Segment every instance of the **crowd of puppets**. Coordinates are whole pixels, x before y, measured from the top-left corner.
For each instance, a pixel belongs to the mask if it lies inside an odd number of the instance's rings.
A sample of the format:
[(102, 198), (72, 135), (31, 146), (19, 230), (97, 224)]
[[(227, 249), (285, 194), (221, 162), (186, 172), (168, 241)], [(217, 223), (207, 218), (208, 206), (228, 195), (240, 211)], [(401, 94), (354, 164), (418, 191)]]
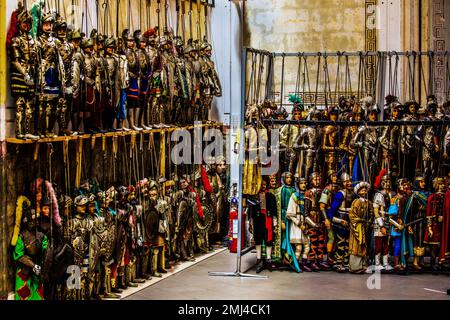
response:
[(44, 1), (39, 0), (28, 10), (20, 1), (17, 10), (13, 12), (7, 36), (7, 47), (10, 60), (11, 93), (15, 104), (15, 136), (20, 139), (52, 138), (58, 135), (76, 135), (115, 131), (146, 130), (174, 125), (180, 126), (192, 124), (196, 121), (207, 121), (214, 97), (220, 97), (222, 93), (220, 81), (211, 57), (212, 47), (205, 39), (183, 39), (178, 25), (176, 34), (166, 23), (164, 30), (158, 26), (143, 31), (126, 29), (115, 36), (100, 34), (95, 28), (87, 35), (66, 21), (58, 12), (47, 10)]
[[(339, 272), (364, 273), (376, 272), (401, 274), (417, 272), (445, 273), (449, 271), (450, 243), (450, 183), (448, 155), (450, 143), (450, 103), (439, 104), (435, 96), (430, 95), (422, 106), (414, 100), (401, 103), (397, 97), (389, 95), (381, 108), (372, 97), (341, 97), (338, 103), (324, 108), (306, 106), (298, 96), (292, 94), (289, 98), (293, 105), (291, 116), (285, 109), (268, 100), (260, 105), (248, 104), (246, 115), (246, 151), (248, 155), (244, 164), (244, 189), (247, 211), (253, 223), (252, 227), (257, 253), (257, 271), (291, 268), (299, 272), (317, 272), (327, 270)], [(279, 171), (269, 176), (261, 176), (262, 169), (269, 169), (272, 163), (261, 163), (262, 156), (255, 161), (249, 156), (256, 147), (267, 153), (271, 152), (279, 157)], [(258, 140), (267, 140), (272, 130), (278, 130), (280, 143), (266, 148)]]

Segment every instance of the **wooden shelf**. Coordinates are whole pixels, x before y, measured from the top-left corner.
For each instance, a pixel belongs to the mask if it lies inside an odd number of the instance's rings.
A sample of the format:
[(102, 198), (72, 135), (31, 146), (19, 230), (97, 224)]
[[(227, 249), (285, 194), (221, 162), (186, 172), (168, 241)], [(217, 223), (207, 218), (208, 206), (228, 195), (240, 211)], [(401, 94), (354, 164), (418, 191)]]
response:
[(27, 139), (7, 138), (6, 142), (10, 144), (23, 144), (44, 143), (48, 143), (68, 141), (83, 139), (101, 138), (105, 136), (108, 137), (112, 137), (129, 136), (134, 135), (156, 133), (167, 132), (171, 132), (182, 129), (187, 130), (191, 130), (195, 128), (219, 128), (225, 125), (222, 123), (209, 123), (211, 124), (191, 125), (192, 126), (179, 127), (171, 126), (173, 127), (155, 129), (138, 131), (133, 130), (129, 131), (109, 132), (105, 133), (89, 134), (74, 136), (60, 136), (53, 138), (46, 138), (35, 140)]

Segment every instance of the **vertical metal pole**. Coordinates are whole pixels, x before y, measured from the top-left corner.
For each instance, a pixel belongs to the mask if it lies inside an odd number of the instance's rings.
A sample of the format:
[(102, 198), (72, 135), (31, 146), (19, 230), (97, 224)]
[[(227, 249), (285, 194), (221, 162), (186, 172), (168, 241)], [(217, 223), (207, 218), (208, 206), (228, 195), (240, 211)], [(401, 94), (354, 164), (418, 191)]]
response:
[(241, 66), (241, 111), (240, 124), (238, 129), (240, 130), (239, 138), (239, 180), (238, 189), (239, 195), (238, 224), (238, 233), (237, 256), (237, 267), (236, 272), (241, 272), (241, 264), (242, 242), (243, 232), (246, 230), (242, 230), (243, 208), (243, 165), (245, 158), (245, 134), (244, 130), (245, 114), (245, 100), (246, 76), (247, 56), (247, 52), (246, 48), (242, 48)]
[(0, 299), (6, 299), (8, 295), (8, 257), (8, 244), (6, 196), (6, 124), (6, 91), (7, 77), (6, 68), (7, 64), (6, 51), (6, 0), (0, 0), (0, 46), (2, 53), (0, 56)]

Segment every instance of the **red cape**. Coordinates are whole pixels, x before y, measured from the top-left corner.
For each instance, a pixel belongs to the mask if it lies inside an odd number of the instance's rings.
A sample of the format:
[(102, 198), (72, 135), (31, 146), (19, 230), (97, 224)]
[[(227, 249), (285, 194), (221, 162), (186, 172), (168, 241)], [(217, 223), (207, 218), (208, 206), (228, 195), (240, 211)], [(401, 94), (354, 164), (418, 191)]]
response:
[(439, 259), (442, 262), (446, 261), (444, 260), (450, 258), (450, 238), (449, 234), (450, 228), (450, 189), (446, 192), (445, 196), (444, 205), (443, 219), (442, 230), (441, 247)]

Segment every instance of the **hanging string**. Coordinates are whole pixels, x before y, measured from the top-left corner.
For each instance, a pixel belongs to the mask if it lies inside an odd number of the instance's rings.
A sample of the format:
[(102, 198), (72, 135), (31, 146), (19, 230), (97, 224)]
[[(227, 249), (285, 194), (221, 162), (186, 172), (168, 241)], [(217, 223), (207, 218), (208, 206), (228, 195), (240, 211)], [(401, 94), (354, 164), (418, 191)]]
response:
[(261, 98), (261, 91), (262, 75), (264, 71), (264, 67), (265, 55), (261, 54), (260, 56), (259, 67), (257, 83), (257, 89), (256, 93), (257, 99), (257, 104), (259, 105), (262, 103)]
[(300, 96), (300, 85), (301, 79), (302, 61), (301, 54), (299, 51), (298, 56), (298, 64), (296, 80), (295, 89), (295, 93), (293, 93), (297, 96)]
[(341, 56), (341, 52), (337, 52), (337, 68), (336, 75), (335, 88), (335, 92), (334, 97), (337, 99), (339, 99), (339, 94), (341, 93), (341, 89), (340, 72)]
[(303, 62), (304, 60), (303, 67), (304, 65), (303, 72), (303, 93), (305, 98), (306, 86), (307, 84), (309, 96), (311, 93), (311, 87), (309, 74), (308, 59), (306, 55), (303, 55)]
[(320, 71), (320, 66), (321, 58), (321, 54), (319, 51), (318, 55), (318, 59), (317, 57), (318, 62), (317, 67), (316, 84), (315, 96), (314, 101), (314, 105), (317, 109), (318, 89), (319, 89)]
[(285, 67), (285, 56), (283, 53), (282, 57), (282, 61), (281, 76), (281, 83), (280, 100), (280, 108), (284, 107), (283, 106), (284, 94), (284, 85)]
[[(326, 53), (324, 55), (324, 66), (323, 64), (324, 73), (325, 91), (324, 89), (325, 97), (325, 106), (328, 110), (328, 95), (331, 94), (331, 88), (329, 75), (328, 68), (328, 57)], [(333, 100), (331, 97), (331, 104), (333, 104)]]
[(345, 56), (346, 62), (346, 66), (345, 85), (345, 93), (348, 98), (352, 95), (353, 91), (352, 90), (352, 83), (350, 70), (349, 61), (349, 57), (347, 56)]

